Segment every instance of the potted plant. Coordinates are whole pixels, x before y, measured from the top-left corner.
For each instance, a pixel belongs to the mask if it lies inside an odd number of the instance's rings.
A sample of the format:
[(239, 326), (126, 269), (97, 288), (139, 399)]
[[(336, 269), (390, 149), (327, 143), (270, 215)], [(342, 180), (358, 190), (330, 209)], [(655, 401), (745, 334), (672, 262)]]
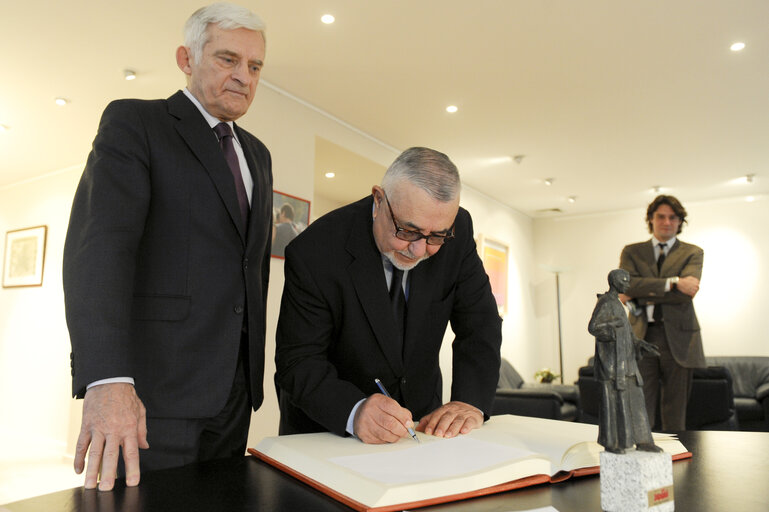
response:
[(548, 368), (543, 368), (534, 373), (534, 377), (537, 382), (546, 384), (551, 383), (561, 375), (555, 374)]

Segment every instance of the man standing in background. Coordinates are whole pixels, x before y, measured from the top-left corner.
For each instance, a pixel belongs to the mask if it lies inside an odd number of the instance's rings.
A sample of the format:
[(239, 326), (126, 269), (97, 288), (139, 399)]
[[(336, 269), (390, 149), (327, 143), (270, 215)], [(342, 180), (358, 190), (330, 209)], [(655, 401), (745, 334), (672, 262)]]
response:
[(693, 369), (706, 366), (699, 325), (692, 302), (699, 289), (704, 253), (700, 247), (680, 241), (677, 237), (686, 221), (686, 210), (674, 196), (660, 195), (654, 199), (647, 209), (646, 219), (652, 238), (648, 241), (627, 245), (621, 253), (620, 267), (630, 274), (630, 286), (621, 299), (625, 302), (631, 299), (638, 310), (630, 313), (630, 321), (636, 336), (654, 345), (661, 354), (659, 358), (647, 356), (638, 363), (644, 382), (644, 393), (650, 425), (654, 426), (658, 407), (662, 431), (681, 431), (686, 429), (686, 409), (691, 387)]
[(242, 454), (245, 450), (252, 406), (256, 410), (262, 402), (266, 302), (272, 226), (272, 176), (269, 150), (256, 138), (232, 122), (247, 113), (255, 92), (265, 57), (264, 23), (248, 9), (220, 2), (197, 10), (185, 24), (184, 43), (176, 52), (177, 64), (187, 78), (187, 88), (162, 101), (118, 100), (106, 107), (73, 203), (64, 252), (63, 278), (67, 321), (72, 345), (73, 395), (84, 399), (82, 424), (75, 455), (75, 472), (82, 473), (88, 453), (85, 487), (112, 488), (116, 476), (126, 476), (126, 485), (138, 485), (141, 471), (185, 465), (195, 461)]

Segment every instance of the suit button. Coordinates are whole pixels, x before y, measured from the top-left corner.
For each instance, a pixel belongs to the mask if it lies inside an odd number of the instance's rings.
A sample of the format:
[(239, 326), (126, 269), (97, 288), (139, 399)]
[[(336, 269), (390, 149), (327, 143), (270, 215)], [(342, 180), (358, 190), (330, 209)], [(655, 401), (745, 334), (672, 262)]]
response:
[(407, 380), (405, 377), (401, 379), (401, 385), (406, 385), (407, 381)]
[(243, 313), (244, 309), (243, 306), (238, 305), (234, 307), (234, 312), (239, 315)]
[(247, 270), (248, 266), (248, 260), (246, 257), (243, 261), (243, 269), (246, 270)]

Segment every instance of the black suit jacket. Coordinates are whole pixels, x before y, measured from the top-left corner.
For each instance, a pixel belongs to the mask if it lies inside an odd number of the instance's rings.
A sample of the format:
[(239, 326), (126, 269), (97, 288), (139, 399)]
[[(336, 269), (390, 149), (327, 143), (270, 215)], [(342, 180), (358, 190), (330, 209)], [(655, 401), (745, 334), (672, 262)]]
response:
[(86, 385), (102, 378), (132, 376), (150, 417), (212, 417), (224, 406), (233, 382), (243, 327), (247, 325), (252, 407), (257, 408), (262, 400), (266, 299), (270, 256), (272, 193), (271, 158), (262, 142), (236, 126), (254, 183), (251, 214), (247, 229), (240, 215), (233, 179), (216, 137), (195, 105), (180, 91), (166, 100), (121, 100), (111, 103), (105, 110), (74, 199), (64, 251), (63, 277), (67, 320), (72, 346), (73, 395), (83, 397)]
[(439, 366), (439, 351), (449, 320), (456, 337), (453, 346), (452, 399), (469, 403), (488, 413), (491, 409), (500, 366), (501, 320), (474, 242), (470, 215), (460, 207), (456, 220), (456, 238), (447, 242), (435, 255), (417, 265), (410, 273), (407, 321), (402, 354), (392, 343), (396, 336), (381, 255), (376, 246), (372, 231), (372, 200), (370, 196), (326, 215), (312, 224), (289, 245), (286, 250), (285, 281), (277, 332), (276, 377), (280, 401), (282, 434), (325, 430), (344, 435), (347, 419), (355, 403), (378, 391), (373, 379), (379, 378), (394, 397), (418, 419), (442, 405), (442, 378)]
[[(621, 254), (620, 267), (630, 273), (630, 286), (626, 294), (637, 301), (643, 307), (651, 303), (662, 309), (664, 330), (672, 354), (679, 365), (689, 368), (706, 367), (700, 328), (691, 297), (673, 288), (665, 293), (666, 278), (677, 276), (681, 277), (692, 276), (701, 279), (704, 253), (700, 247), (676, 239), (663, 262), (662, 268), (658, 271), (652, 240), (626, 245)], [(645, 308), (640, 316), (628, 315), (636, 337), (645, 339), (648, 324)]]

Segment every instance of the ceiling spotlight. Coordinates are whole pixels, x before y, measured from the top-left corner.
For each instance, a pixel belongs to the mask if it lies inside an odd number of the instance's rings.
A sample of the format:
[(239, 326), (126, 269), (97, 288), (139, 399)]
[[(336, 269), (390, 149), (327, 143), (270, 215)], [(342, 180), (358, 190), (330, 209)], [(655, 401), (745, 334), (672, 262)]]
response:
[(567, 200), (568, 200), (568, 202), (573, 204), (574, 203), (576, 202), (576, 196), (569, 196)]
[(554, 180), (554, 178), (547, 178), (544, 180), (544, 184), (547, 186), (551, 186)]
[(518, 155), (514, 155), (513, 158), (516, 164), (520, 164), (523, 160), (525, 156), (525, 155), (520, 154)]
[(326, 14), (321, 17), (321, 21), (325, 24), (331, 24), (335, 22), (335, 18), (332, 14)]
[(662, 187), (658, 185), (654, 186), (651, 189), (653, 193), (657, 194), (661, 192)]
[(754, 202), (755, 200), (754, 196), (748, 196), (745, 198), (746, 202)]
[(326, 172), (325, 175), (325, 177), (330, 179), (335, 177), (335, 173), (333, 172)]
[(742, 42), (735, 42), (730, 46), (730, 50), (734, 52), (736, 52), (740, 51), (744, 49), (746, 45)]
[(747, 174), (745, 177), (745, 182), (749, 184), (752, 184), (754, 180), (755, 174)]
[(128, 69), (124, 69), (124, 76), (125, 80), (129, 80), (128, 81), (136, 79), (136, 72), (132, 70)]
[(10, 126), (2, 124), (0, 124), (0, 132), (5, 132), (10, 131)]
[(458, 111), (458, 107), (454, 105), (451, 105), (446, 107), (446, 111), (449, 113), (454, 113)]
[(55, 99), (55, 101), (56, 105), (60, 106), (64, 106), (68, 104), (69, 102), (70, 101), (66, 99), (61, 97), (59, 97)]

